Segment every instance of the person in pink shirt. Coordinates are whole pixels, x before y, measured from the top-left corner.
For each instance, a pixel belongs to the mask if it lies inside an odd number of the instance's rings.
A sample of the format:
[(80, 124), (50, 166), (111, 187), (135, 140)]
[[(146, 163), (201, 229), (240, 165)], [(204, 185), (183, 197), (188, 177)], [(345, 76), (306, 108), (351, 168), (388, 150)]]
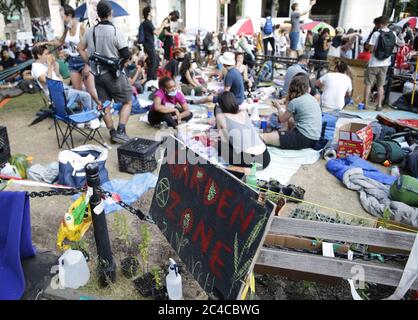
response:
[(159, 82), (159, 89), (154, 96), (154, 102), (148, 115), (148, 121), (153, 126), (161, 124), (162, 122), (166, 122), (168, 126), (176, 129), (179, 123), (189, 121), (193, 118), (193, 114), (192, 114), (184, 96), (181, 92), (177, 90), (176, 84), (174, 80), (168, 77), (164, 77)]

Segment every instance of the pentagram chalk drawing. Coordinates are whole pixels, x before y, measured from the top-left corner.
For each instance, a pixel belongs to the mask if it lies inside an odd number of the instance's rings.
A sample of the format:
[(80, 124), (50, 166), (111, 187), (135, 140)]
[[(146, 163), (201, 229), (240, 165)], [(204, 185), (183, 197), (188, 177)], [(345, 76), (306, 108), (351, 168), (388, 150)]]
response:
[(158, 184), (156, 191), (156, 199), (159, 206), (159, 207), (163, 208), (166, 207), (167, 204), (170, 197), (170, 183), (168, 179), (167, 178), (163, 178)]

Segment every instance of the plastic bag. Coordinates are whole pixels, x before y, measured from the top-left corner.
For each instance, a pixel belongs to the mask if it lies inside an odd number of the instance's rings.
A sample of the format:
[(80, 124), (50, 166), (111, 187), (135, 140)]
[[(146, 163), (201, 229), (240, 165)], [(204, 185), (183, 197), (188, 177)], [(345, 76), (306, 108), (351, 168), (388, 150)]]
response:
[[(113, 193), (117, 193), (121, 197), (122, 201), (130, 205), (136, 201), (145, 193), (150, 189), (155, 187), (159, 178), (153, 174), (149, 173), (135, 175), (131, 180), (119, 180), (119, 179), (110, 181), (102, 185), (102, 188), (106, 191)], [(105, 201), (105, 213), (109, 214), (123, 209), (115, 203), (111, 204)]]
[(68, 242), (76, 243), (81, 241), (85, 234), (88, 230), (92, 223), (91, 208), (90, 209), (89, 198), (84, 194), (74, 202), (69, 209), (60, 225), (57, 237), (57, 245), (60, 250), (65, 251), (71, 248)]

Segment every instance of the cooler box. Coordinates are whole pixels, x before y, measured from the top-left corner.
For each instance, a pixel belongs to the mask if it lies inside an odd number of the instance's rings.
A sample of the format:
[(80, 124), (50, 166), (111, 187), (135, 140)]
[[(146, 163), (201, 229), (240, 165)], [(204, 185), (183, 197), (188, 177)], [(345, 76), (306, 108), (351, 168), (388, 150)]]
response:
[(339, 136), (337, 154), (338, 158), (346, 158), (350, 156), (358, 156), (366, 161), (371, 151), (373, 140), (373, 132), (371, 126), (363, 124), (357, 123), (350, 123), (341, 127), (339, 131), (338, 138)]

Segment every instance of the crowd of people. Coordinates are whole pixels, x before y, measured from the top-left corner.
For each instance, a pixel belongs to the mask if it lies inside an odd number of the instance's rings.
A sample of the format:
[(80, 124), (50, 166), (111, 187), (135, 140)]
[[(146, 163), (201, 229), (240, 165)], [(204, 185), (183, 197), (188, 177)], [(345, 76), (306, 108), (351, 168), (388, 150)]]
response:
[[(112, 24), (112, 6), (108, 1), (102, 0), (97, 4), (98, 24), (88, 28), (75, 17), (74, 9), (66, 4), (61, 11), (66, 32), (55, 41), (35, 43), (31, 51), (29, 46), (20, 49), (12, 45), (2, 47), (1, 54), (0, 71), (15, 67), (31, 58), (36, 59), (31, 68), (17, 72), (6, 81), (13, 82), (23, 79), (35, 81), (48, 97), (47, 79), (62, 81), (68, 97), (77, 96), (80, 104), (86, 109), (94, 109), (102, 106), (105, 101), (113, 101), (121, 105), (118, 126), (114, 125), (110, 108), (105, 109), (104, 120), (112, 142), (122, 144), (130, 140), (126, 130), (132, 110), (133, 99), (153, 85), (158, 86), (151, 96), (153, 102), (148, 115), (149, 124), (156, 127), (165, 122), (169, 127), (177, 128), (180, 123), (189, 121), (194, 117), (189, 104), (215, 103), (216, 128), (219, 132), (219, 150), (227, 149), (229, 156), (226, 160), (236, 165), (249, 166), (255, 161), (265, 168), (271, 160), (266, 145), (295, 150), (314, 148), (321, 137), (323, 112), (342, 110), (351, 99), (353, 84), (349, 69), (345, 61), (339, 61), (323, 76), (313, 79), (308, 67), (310, 60), (326, 60), (330, 58), (361, 59), (369, 61), (365, 73), (365, 104), (367, 109), (372, 88), (376, 85), (378, 94), (376, 110), (382, 110), (385, 80), (388, 69), (393, 63), (396, 52), (412, 56), (418, 49), (417, 33), (407, 24), (400, 30), (388, 25), (388, 20), (384, 17), (375, 18), (375, 28), (366, 40), (360, 30), (336, 28), (334, 37), (327, 27), (316, 33), (302, 29), (300, 21), (302, 16), (310, 12), (316, 1), (312, 0), (306, 12), (301, 12), (297, 3), (292, 4), (291, 30), (272, 23), (272, 18), (267, 13), (259, 34), (252, 35), (233, 35), (228, 31), (218, 33), (198, 31), (193, 42), (189, 40), (186, 30), (174, 31), (170, 26), (180, 18), (179, 11), (172, 11), (158, 27), (154, 26), (155, 10), (151, 7), (143, 8), (143, 21), (139, 27), (138, 38), (134, 46), (130, 48), (127, 37)], [(255, 55), (260, 54), (294, 58), (296, 63), (287, 69), (280, 95), (281, 99), (272, 102), (277, 109), (277, 121), (280, 129), (260, 135), (252, 123), (246, 110), (240, 108), (257, 84), (255, 73)], [(223, 82), (223, 92), (215, 93), (208, 89), (208, 79), (202, 71), (203, 67), (211, 70), (209, 78)], [(104, 63), (102, 57), (115, 62), (118, 67)], [(191, 101), (187, 96), (198, 97)]]

